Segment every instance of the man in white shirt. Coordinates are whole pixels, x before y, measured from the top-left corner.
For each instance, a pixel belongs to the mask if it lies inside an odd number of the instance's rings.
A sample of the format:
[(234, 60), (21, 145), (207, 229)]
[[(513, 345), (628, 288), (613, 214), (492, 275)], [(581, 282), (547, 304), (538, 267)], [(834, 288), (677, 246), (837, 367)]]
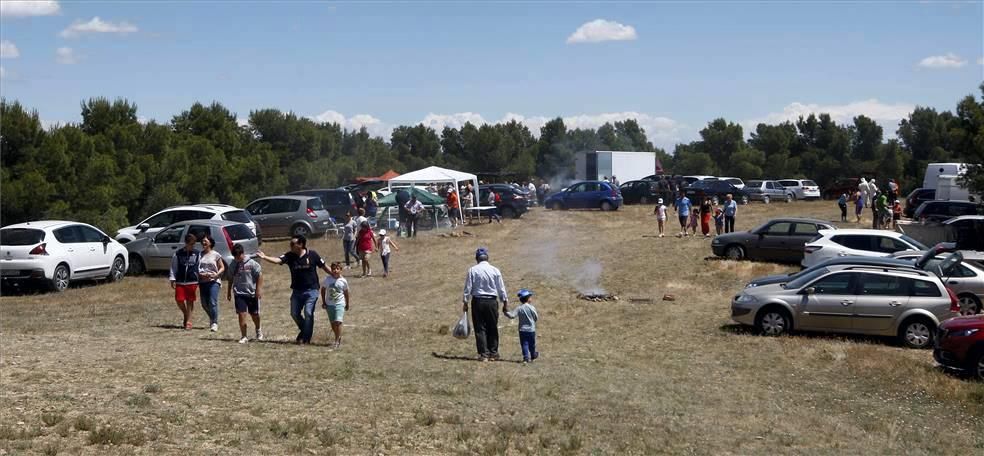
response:
[(423, 204), (416, 199), (416, 194), (411, 194), (411, 198), (405, 207), (408, 217), (408, 237), (416, 237), (417, 233), (417, 226), (420, 215), (424, 209)]
[(498, 348), (498, 323), (497, 299), (502, 301), (502, 312), (508, 312), (507, 293), (500, 270), (488, 263), (489, 254), (486, 248), (477, 248), (475, 255), (477, 264), (469, 269), (467, 274), (463, 292), (463, 311), (467, 312), (469, 300), (472, 305), (472, 319), (479, 361), (489, 361), (499, 359)]

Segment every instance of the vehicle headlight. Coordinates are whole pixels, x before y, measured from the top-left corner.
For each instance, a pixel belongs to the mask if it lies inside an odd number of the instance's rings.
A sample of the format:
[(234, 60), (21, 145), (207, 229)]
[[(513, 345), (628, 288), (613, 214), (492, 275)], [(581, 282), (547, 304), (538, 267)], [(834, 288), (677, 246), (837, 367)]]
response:
[(735, 303), (740, 304), (748, 304), (756, 302), (758, 300), (754, 296), (745, 294), (741, 294), (735, 301)]
[(758, 284), (753, 282), (754, 283), (750, 283), (746, 284), (744, 288), (753, 288), (758, 286)]
[(977, 328), (971, 328), (973, 329), (968, 329), (957, 331), (952, 332), (948, 335), (951, 337), (964, 337), (972, 335), (978, 332), (980, 330)]
[(719, 238), (715, 237), (712, 241), (712, 245), (717, 245), (721, 244), (721, 240)]

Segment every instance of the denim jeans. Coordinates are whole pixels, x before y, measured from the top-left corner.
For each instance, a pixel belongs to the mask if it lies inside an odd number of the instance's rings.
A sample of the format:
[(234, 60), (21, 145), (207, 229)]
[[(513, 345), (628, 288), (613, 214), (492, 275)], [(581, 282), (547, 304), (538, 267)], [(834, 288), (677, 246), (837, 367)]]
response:
[(319, 289), (310, 289), (308, 290), (292, 290), (290, 301), (291, 303), (291, 316), (300, 331), (296, 340), (305, 343), (309, 343), (313, 335), (314, 327), (314, 316), (315, 308), (318, 298)]
[(351, 264), (350, 260), (350, 256), (353, 257), (358, 258), (355, 252), (355, 240), (343, 240), (343, 248), (345, 255), (345, 263), (347, 267)]
[(390, 254), (388, 253), (386, 254), (382, 254), (381, 257), (384, 270), (384, 274), (388, 274), (389, 268), (389, 262)]
[(529, 332), (519, 331), (519, 337), (524, 361), (528, 361), (537, 358), (539, 354), (536, 350), (536, 332)]
[(202, 307), (210, 319), (210, 324), (217, 324), (219, 317), (219, 308), (218, 301), (221, 284), (215, 280), (210, 282), (200, 282), (199, 287)]

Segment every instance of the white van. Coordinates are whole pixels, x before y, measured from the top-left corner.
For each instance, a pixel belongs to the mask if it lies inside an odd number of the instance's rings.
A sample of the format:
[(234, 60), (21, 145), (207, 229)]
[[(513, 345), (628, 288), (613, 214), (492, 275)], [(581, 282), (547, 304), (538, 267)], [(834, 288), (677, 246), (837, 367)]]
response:
[(935, 194), (935, 199), (940, 200), (969, 201), (974, 202), (978, 200), (977, 196), (972, 194), (966, 187), (960, 185), (959, 180), (960, 176), (952, 175), (940, 175), (938, 178), (938, 187)]
[(962, 175), (967, 171), (968, 165), (964, 163), (929, 163), (927, 167), (922, 188), (933, 189), (939, 189), (939, 184), (940, 176), (958, 176)]

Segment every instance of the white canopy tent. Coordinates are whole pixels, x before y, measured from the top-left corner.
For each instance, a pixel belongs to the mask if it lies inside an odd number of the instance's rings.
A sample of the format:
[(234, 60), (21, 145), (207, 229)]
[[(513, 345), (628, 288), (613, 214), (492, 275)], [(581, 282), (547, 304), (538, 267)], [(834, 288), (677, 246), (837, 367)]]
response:
[[(433, 166), (403, 174), (388, 181), (388, 189), (391, 193), (394, 187), (413, 187), (417, 185), (434, 184), (450, 184), (454, 192), (458, 197), (458, 202), (462, 201), (460, 197), (459, 187), (459, 183), (464, 182), (471, 182), (475, 194), (474, 197), (473, 208), (478, 210), (480, 205), (477, 200), (479, 182), (476, 175), (470, 173), (434, 166)], [(462, 209), (472, 209), (466, 208), (462, 207)]]

